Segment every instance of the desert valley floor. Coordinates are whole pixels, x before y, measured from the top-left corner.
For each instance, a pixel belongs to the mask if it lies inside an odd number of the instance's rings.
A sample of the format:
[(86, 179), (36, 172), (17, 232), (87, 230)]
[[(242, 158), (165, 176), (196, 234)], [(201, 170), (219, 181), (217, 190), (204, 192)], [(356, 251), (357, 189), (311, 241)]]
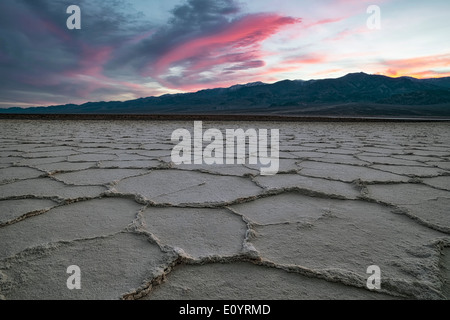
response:
[[(277, 175), (262, 176), (257, 165), (176, 165), (171, 162), (172, 132), (179, 128), (192, 129), (193, 121), (82, 121), (0, 120), (0, 299), (269, 299), (448, 299), (450, 295), (450, 123), (422, 123), (272, 122), (203, 122), (204, 129), (261, 128), (280, 130), (280, 167)], [(77, 265), (81, 272), (81, 289), (69, 290), (67, 267)], [(368, 267), (375, 265), (381, 270), (380, 289), (368, 289)]]

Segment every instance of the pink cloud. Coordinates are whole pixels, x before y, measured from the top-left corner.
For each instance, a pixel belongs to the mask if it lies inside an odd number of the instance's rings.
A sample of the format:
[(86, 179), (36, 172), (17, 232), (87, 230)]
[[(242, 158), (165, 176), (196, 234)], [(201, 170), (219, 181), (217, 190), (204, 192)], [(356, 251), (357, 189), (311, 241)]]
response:
[(260, 74), (265, 77), (266, 77), (269, 75), (281, 73), (286, 72), (290, 72), (294, 71), (295, 68), (291, 67), (293, 66), (288, 66), (286, 67), (274, 67), (266, 69), (263, 73)]
[(82, 47), (79, 63), (77, 67), (64, 72), (60, 81), (72, 82), (77, 84), (76, 94), (81, 98), (89, 99), (96, 90), (103, 89), (112, 89), (120, 93), (129, 93), (137, 97), (147, 96), (151, 93), (148, 88), (140, 84), (114, 79), (109, 77), (104, 74), (105, 64), (111, 59), (114, 49), (112, 46), (102, 46), (96, 47), (81, 43), (81, 49)]
[[(189, 68), (185, 72), (185, 76), (196, 74), (213, 69), (218, 66), (223, 66), (228, 65), (229, 67), (225, 70), (233, 70), (231, 69), (240, 70), (244, 69), (257, 68), (262, 66), (265, 64), (260, 60), (261, 54), (255, 50), (250, 51), (246, 52), (242, 52), (223, 54), (222, 49), (217, 52), (209, 52), (209, 55), (195, 61), (192, 61)], [(256, 60), (259, 63), (255, 63)]]
[(186, 42), (179, 45), (167, 52), (147, 68), (146, 75), (150, 75), (161, 81), (166, 74), (169, 68), (173, 66), (183, 66), (184, 72), (190, 75), (200, 72), (210, 70), (219, 66), (229, 70), (234, 68), (238, 70), (240, 65), (243, 68), (255, 68), (263, 66), (263, 58), (260, 48), (262, 42), (277, 33), (283, 28), (300, 22), (300, 19), (290, 17), (286, 17), (275, 14), (252, 14), (231, 23), (228, 27), (221, 31), (210, 35), (200, 37)]
[(150, 31), (134, 36), (125, 43), (127, 45), (137, 44), (138, 43), (148, 38), (156, 32), (155, 30), (150, 30)]
[(393, 60), (383, 62), (381, 66), (385, 68), (385, 70), (379, 73), (390, 76), (410, 76), (420, 78), (425, 78), (439, 76), (441, 77), (446, 76), (450, 76), (450, 71), (437, 71), (442, 68), (446, 68), (450, 70), (450, 53), (446, 54), (442, 54), (419, 57), (413, 58)]
[(306, 28), (308, 28), (320, 25), (322, 25), (339, 22), (345, 19), (344, 17), (340, 17), (336, 18), (331, 18), (319, 20), (308, 23), (303, 26)]
[(283, 73), (299, 71), (306, 65), (312, 65), (321, 64), (329, 60), (328, 55), (316, 53), (318, 54), (304, 54), (302, 55), (289, 57), (282, 61), (276, 66), (271, 66), (260, 71), (257, 75), (261, 78), (258, 80), (268, 82), (273, 80), (277, 81), (281, 79), (272, 77), (272, 75)]
[(317, 53), (318, 54), (306, 54), (289, 58), (283, 61), (283, 64), (297, 65), (306, 64), (317, 64), (325, 62), (328, 59), (326, 55)]
[(373, 31), (369, 29), (365, 26), (362, 26), (358, 28), (346, 29), (337, 33), (337, 34), (329, 38), (325, 39), (327, 41), (340, 41), (348, 37), (359, 34), (363, 34), (373, 32)]

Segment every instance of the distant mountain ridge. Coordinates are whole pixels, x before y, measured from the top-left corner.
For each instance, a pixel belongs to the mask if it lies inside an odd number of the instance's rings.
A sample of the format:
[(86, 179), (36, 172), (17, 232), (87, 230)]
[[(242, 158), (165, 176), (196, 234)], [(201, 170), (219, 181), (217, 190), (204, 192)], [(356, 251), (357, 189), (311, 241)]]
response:
[(126, 101), (90, 102), (80, 105), (73, 104), (45, 107), (0, 109), (0, 113), (49, 114), (247, 114), (327, 116), (419, 116), (450, 117), (450, 78), (419, 79), (408, 77), (393, 78), (380, 75), (370, 75), (362, 72), (348, 74), (340, 78), (315, 80), (285, 80), (270, 84), (257, 82), (224, 88), (207, 89), (192, 93), (168, 94), (157, 97), (149, 97)]

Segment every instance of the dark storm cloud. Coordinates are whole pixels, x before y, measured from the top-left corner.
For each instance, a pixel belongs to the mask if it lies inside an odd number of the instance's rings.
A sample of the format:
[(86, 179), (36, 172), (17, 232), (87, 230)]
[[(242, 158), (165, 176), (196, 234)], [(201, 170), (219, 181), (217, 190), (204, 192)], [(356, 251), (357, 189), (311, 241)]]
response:
[[(165, 13), (166, 23), (157, 25), (152, 22), (151, 12), (141, 13), (132, 6), (133, 2), (126, 0), (91, 1), (87, 0), (1, 0), (0, 5), (0, 93), (0, 107), (6, 107), (8, 103), (31, 103), (44, 105), (115, 99), (149, 96), (157, 93), (158, 87), (186, 90), (215, 82), (219, 85), (224, 78), (232, 79), (235, 72), (263, 67), (264, 63), (258, 45), (286, 25), (299, 22), (298, 19), (271, 14), (243, 14), (235, 0), (212, 1), (208, 0), (188, 0)], [(81, 30), (69, 30), (65, 25), (69, 16), (66, 12), (69, 5), (78, 5), (81, 9)]]
[[(119, 66), (133, 67), (133, 71), (156, 80), (165, 87), (184, 90), (197, 89), (208, 83), (220, 85), (223, 80), (231, 81), (235, 75), (233, 71), (259, 68), (265, 65), (259, 47), (261, 42), (273, 35), (286, 25), (298, 23), (299, 19), (272, 14), (242, 14), (236, 1), (228, 0), (219, 1), (197, 0), (190, 0), (172, 10), (172, 16), (166, 25), (159, 28), (150, 37), (131, 49), (125, 50), (112, 63)], [(174, 67), (175, 71), (170, 69)]]
[[(139, 12), (132, 12), (130, 7), (123, 1), (96, 1), (95, 5), (90, 1), (3, 0), (0, 4), (0, 75), (0, 102), (18, 102), (23, 101), (39, 103), (55, 102), (60, 103), (83, 100), (83, 96), (96, 90), (100, 85), (93, 77), (101, 80), (102, 72), (99, 68), (113, 53), (116, 47), (132, 36), (149, 28), (148, 24)], [(69, 16), (66, 12), (67, 7), (73, 3), (82, 7), (82, 30), (67, 30), (66, 21)], [(83, 79), (83, 75), (92, 79)]]
[(210, 1), (212, 0), (189, 0), (185, 3), (174, 8), (171, 12), (171, 16), (165, 25), (158, 26), (150, 36), (133, 46), (123, 47), (115, 60), (111, 61), (109, 67), (113, 68), (122, 66), (131, 67), (133, 72), (140, 71), (147, 66), (178, 45), (206, 34), (213, 34), (225, 28), (230, 24), (230, 20), (239, 13), (239, 8), (234, 0)]

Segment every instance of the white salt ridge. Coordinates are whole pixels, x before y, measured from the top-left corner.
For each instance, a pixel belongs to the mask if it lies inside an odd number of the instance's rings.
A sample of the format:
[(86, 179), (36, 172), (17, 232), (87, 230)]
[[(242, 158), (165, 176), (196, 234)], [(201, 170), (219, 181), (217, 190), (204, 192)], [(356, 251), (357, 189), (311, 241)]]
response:
[(387, 157), (381, 156), (373, 156), (375, 157), (367, 156), (357, 156), (359, 159), (369, 163), (375, 164), (392, 165), (416, 166), (420, 166), (422, 165), (420, 162), (416, 161), (403, 159), (399, 159), (398, 156)]
[[(0, 147), (1, 180), (0, 195), (0, 298), (11, 299), (219, 299), (448, 299), (450, 230), (449, 207), (450, 148), (447, 144), (450, 128), (447, 124), (330, 123), (224, 122), (203, 122), (203, 128), (231, 129), (242, 128), (278, 128), (280, 132), (280, 172), (274, 176), (261, 176), (258, 165), (173, 165), (170, 155), (173, 144), (170, 138), (174, 129), (190, 126), (184, 121), (163, 122), (143, 121), (67, 121), (63, 122), (0, 120)], [(83, 290), (68, 290), (66, 268), (73, 264), (81, 266)], [(382, 268), (381, 290), (371, 291), (366, 288), (367, 267), (374, 264)]]
[(225, 164), (221, 165), (213, 164), (215, 165), (197, 164), (191, 164), (193, 165), (183, 164), (177, 165), (173, 164), (172, 167), (175, 168), (190, 171), (196, 170), (201, 172), (222, 175), (240, 176), (251, 175), (255, 176), (259, 174), (259, 168), (251, 168), (245, 165), (227, 165)]
[(82, 162), (87, 161), (85, 162), (94, 161), (115, 160), (117, 159), (117, 155), (113, 154), (89, 153), (91, 154), (83, 154), (73, 155), (68, 157), (68, 161), (73, 162)]
[(312, 157), (308, 158), (311, 160), (321, 162), (325, 162), (339, 164), (345, 164), (362, 166), (366, 166), (370, 164), (368, 162), (357, 159), (352, 155), (342, 154), (328, 154), (326, 155), (318, 158)]
[[(140, 288), (147, 289), (153, 279), (161, 276), (161, 268), (172, 263), (176, 258), (173, 254), (163, 253), (158, 246), (150, 243), (145, 236), (128, 233), (119, 233), (110, 236), (51, 244), (31, 248), (14, 257), (0, 261), (0, 269), (3, 276), (0, 276), (0, 293), (12, 300), (66, 300), (70, 299), (85, 300), (100, 300), (121, 299)], [(81, 290), (69, 290), (66, 285), (67, 279), (70, 274), (65, 273), (69, 265), (78, 265), (81, 270)]]
[(16, 158), (19, 160), (16, 160), (15, 165), (20, 166), (27, 166), (39, 168), (38, 165), (45, 164), (54, 164), (63, 163), (66, 159), (66, 157), (47, 157), (45, 158), (31, 158), (27, 159), (21, 158)]
[(433, 168), (420, 166), (388, 165), (372, 165), (371, 168), (396, 174), (409, 176), (412, 177), (426, 177), (437, 176), (447, 173), (443, 170), (438, 168)]
[(57, 205), (57, 203), (53, 201), (45, 199), (21, 199), (17, 200), (6, 200), (0, 201), (0, 226), (12, 223), (16, 221), (31, 215), (38, 214), (44, 211), (48, 210)]
[(370, 168), (358, 166), (338, 164), (314, 162), (312, 161), (304, 161), (298, 165), (301, 169), (300, 174), (308, 176), (348, 182), (359, 180), (366, 182), (406, 182), (409, 180), (407, 177)]
[(56, 174), (53, 176), (58, 180), (70, 185), (104, 185), (112, 182), (118, 180), (124, 179), (124, 178), (142, 175), (148, 172), (148, 170), (142, 169), (86, 169), (86, 170), (75, 172)]
[(177, 170), (157, 170), (141, 176), (123, 179), (117, 184), (116, 189), (118, 193), (133, 194), (138, 194), (151, 201), (156, 203), (177, 205), (196, 204), (225, 204), (242, 198), (253, 197), (261, 193), (262, 189), (257, 186), (249, 180), (240, 177), (213, 175), (211, 174)]
[(423, 182), (424, 183), (433, 187), (450, 191), (450, 176), (438, 176), (440, 177), (427, 178), (422, 180)]
[(0, 169), (0, 184), (5, 184), (3, 183), (11, 182), (17, 180), (22, 180), (26, 179), (35, 178), (45, 175), (44, 172), (38, 170), (33, 168), (25, 167), (11, 167), (13, 166), (5, 168)]
[[(335, 269), (339, 271), (343, 279), (347, 273), (349, 282), (353, 282), (353, 274), (360, 275), (362, 284), (367, 267), (374, 261), (382, 268), (384, 281), (399, 287), (405, 282), (411, 284), (416, 281), (425, 285), (430, 284), (429, 292), (424, 292), (422, 297), (437, 298), (434, 292), (440, 285), (439, 270), (436, 266), (440, 256), (439, 249), (430, 245), (436, 239), (445, 235), (419, 224), (412, 225), (410, 219), (405, 216), (393, 214), (388, 208), (377, 204), (368, 204), (362, 201), (330, 200), (315, 201), (311, 198), (295, 194), (278, 196), (282, 199), (263, 199), (250, 203), (236, 206), (235, 210), (242, 215), (249, 216), (256, 222), (254, 236), (251, 241), (262, 258), (285, 265), (296, 265), (319, 272), (323, 272)], [(274, 207), (269, 204), (280, 200), (285, 206), (281, 208), (286, 217), (271, 217)], [(424, 254), (428, 258), (423, 260)]]
[(51, 198), (55, 197), (65, 199), (94, 198), (99, 196), (106, 191), (106, 188), (101, 186), (70, 186), (66, 185), (62, 182), (56, 181), (49, 178), (39, 178), (35, 179), (18, 181), (3, 185), (0, 185), (0, 200), (5, 199), (21, 197), (47, 198)]
[(98, 166), (101, 168), (120, 168), (124, 169), (127, 168), (132, 169), (149, 168), (156, 168), (160, 167), (162, 163), (160, 161), (152, 159), (153, 160), (145, 160), (139, 159), (141, 160), (111, 160), (101, 161)]
[(426, 163), (431, 166), (435, 166), (445, 170), (450, 171), (450, 161), (439, 161), (437, 162), (431, 161)]
[(269, 190), (276, 190), (294, 188), (298, 188), (302, 190), (309, 191), (312, 193), (318, 193), (335, 197), (351, 199), (355, 199), (359, 197), (360, 193), (354, 185), (338, 181), (322, 179), (322, 178), (305, 177), (300, 174), (278, 174), (271, 176), (259, 176), (254, 179), (259, 185)]
[[(57, 157), (61, 157), (72, 156), (77, 154), (78, 153), (72, 150), (61, 150), (59, 151), (33, 152), (28, 152), (22, 155), (25, 158), (40, 158)], [(33, 151), (37, 151), (39, 150), (35, 150)]]
[(438, 197), (450, 198), (450, 191), (440, 190), (425, 185), (408, 183), (410, 184), (391, 184), (387, 185), (381, 184), (367, 186), (369, 197), (378, 200), (388, 203), (399, 205), (406, 205), (419, 204), (424, 201), (435, 199), (440, 198)]
[(49, 211), (44, 214), (35, 216), (15, 224), (3, 228), (0, 234), (0, 242), (3, 244), (0, 248), (0, 259), (16, 254), (27, 248), (48, 243), (95, 237), (112, 234), (125, 229), (135, 218), (141, 206), (131, 200), (102, 198), (104, 199), (95, 199), (88, 201), (82, 201), (55, 208)]
[(57, 162), (55, 163), (49, 163), (39, 164), (35, 166), (39, 168), (39, 169), (50, 173), (58, 172), (75, 171), (83, 170), (88, 169), (94, 167), (96, 167), (97, 163), (95, 162)]
[(225, 209), (195, 208), (164, 208), (150, 207), (145, 210), (143, 215), (144, 217), (145, 229), (157, 238), (161, 244), (182, 248), (187, 255), (195, 259), (199, 259), (210, 256), (231, 256), (240, 254), (242, 249), (242, 245), (246, 231), (246, 225), (242, 219), (238, 216)]
[(328, 299), (339, 300), (343, 299), (356, 300), (393, 300), (395, 297), (354, 287), (288, 272), (280, 269), (259, 266), (249, 263), (236, 262), (238, 263), (195, 265), (185, 265), (177, 268), (169, 274), (166, 282), (156, 288), (144, 300), (166, 300), (170, 299), (183, 300), (224, 300), (317, 300)]
[(406, 213), (426, 225), (430, 227), (450, 234), (450, 218), (447, 205), (450, 199), (450, 191), (442, 190), (420, 184), (401, 184), (397, 185), (375, 185), (367, 186), (368, 193), (367, 194), (368, 197), (378, 201), (396, 206), (401, 209), (407, 209)]

